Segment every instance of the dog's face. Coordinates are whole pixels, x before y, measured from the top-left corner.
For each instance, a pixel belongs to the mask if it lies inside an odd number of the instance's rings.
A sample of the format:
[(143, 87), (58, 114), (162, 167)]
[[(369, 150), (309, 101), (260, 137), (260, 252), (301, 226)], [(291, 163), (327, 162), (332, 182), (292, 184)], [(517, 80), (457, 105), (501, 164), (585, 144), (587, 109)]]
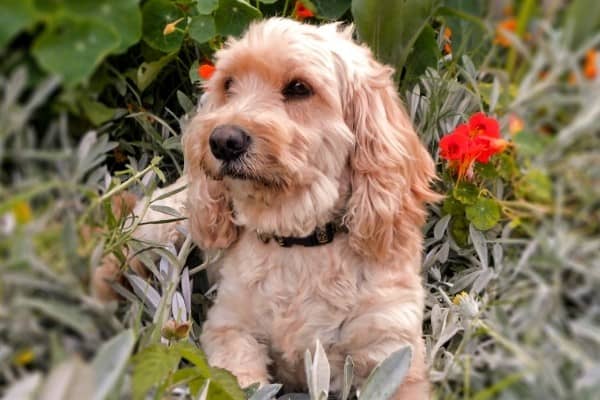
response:
[[(422, 202), (435, 196), (427, 189), (427, 182), (433, 175), (431, 160), (420, 144), (398, 102), (391, 78), (391, 69), (378, 64), (367, 49), (352, 42), (350, 30), (339, 31), (339, 25), (311, 26), (284, 19), (272, 19), (252, 26), (241, 40), (231, 40), (216, 55), (216, 71), (205, 87), (207, 100), (203, 109), (194, 119), (184, 138), (186, 164), (192, 185), (200, 173), (221, 183), (228, 206), (233, 208), (237, 224), (282, 235), (307, 233), (336, 214), (343, 213), (356, 242), (383, 238), (381, 245), (391, 247), (392, 236), (399, 234), (394, 226), (400, 208), (415, 206), (411, 213), (422, 216)], [(407, 194), (415, 199), (415, 204), (404, 201)]]
[(315, 34), (316, 28), (280, 20), (268, 29), (253, 27), (245, 37), (238, 41), (231, 41), (217, 55), (216, 72), (207, 84), (208, 102), (207, 109), (195, 121), (194, 141), (198, 151), (194, 161), (211, 177), (224, 180), (231, 189), (242, 186), (248, 191), (282, 192), (309, 186), (319, 177), (338, 178), (347, 161), (353, 142), (353, 135), (344, 120), (339, 80), (331, 52), (323, 45), (323, 38)]

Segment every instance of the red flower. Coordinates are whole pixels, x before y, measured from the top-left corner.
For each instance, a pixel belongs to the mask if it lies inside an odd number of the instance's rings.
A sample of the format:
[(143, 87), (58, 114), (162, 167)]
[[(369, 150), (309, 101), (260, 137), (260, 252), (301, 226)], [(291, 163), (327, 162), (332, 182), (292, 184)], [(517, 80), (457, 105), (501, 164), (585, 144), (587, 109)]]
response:
[(198, 66), (198, 74), (202, 79), (207, 80), (211, 78), (216, 69), (214, 65), (207, 63), (205, 63)]
[(309, 18), (314, 17), (314, 14), (310, 9), (303, 5), (301, 1), (296, 1), (294, 10), (293, 14), (296, 19), (299, 20), (303, 20)]
[(476, 113), (469, 120), (468, 124), (461, 124), (457, 126), (453, 132), (445, 136), (441, 139), (439, 144), (440, 150), (440, 156), (450, 162), (452, 167), (457, 169), (459, 179), (466, 175), (471, 175), (474, 162), (487, 163), (493, 155), (497, 154), (503, 151), (509, 143), (500, 137), (499, 125), (497, 120), (486, 116), (482, 113)]

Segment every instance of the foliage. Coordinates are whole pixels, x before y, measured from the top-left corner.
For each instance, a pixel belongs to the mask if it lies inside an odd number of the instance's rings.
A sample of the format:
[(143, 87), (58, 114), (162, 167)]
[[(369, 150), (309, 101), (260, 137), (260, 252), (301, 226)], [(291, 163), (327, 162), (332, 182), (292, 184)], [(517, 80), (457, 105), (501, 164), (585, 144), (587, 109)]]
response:
[[(207, 65), (228, 34), (239, 35), (252, 20), (278, 15), (319, 23), (332, 20), (355, 21), (359, 38), (371, 46), (381, 59), (396, 67), (398, 86), (412, 120), (437, 163), (440, 179), (436, 188), (447, 197), (432, 208), (425, 232), (424, 272), (427, 291), (424, 329), (435, 399), (596, 398), (600, 392), (600, 311), (600, 228), (600, 163), (598, 126), (600, 86), (593, 54), (600, 43), (598, 9), (591, 0), (542, 5), (530, 0), (509, 2), (513, 11), (500, 10), (494, 2), (453, 0), (443, 1), (308, 0), (302, 3), (308, 12), (299, 15), (294, 1), (279, 0), (11, 1), (0, 3), (0, 387), (5, 398), (158, 398), (169, 395), (184, 398), (221, 399), (316, 398), (329, 391), (329, 365), (320, 345), (305, 357), (310, 394), (283, 394), (278, 384), (242, 391), (228, 372), (209, 367), (196, 341), (213, 292), (207, 285), (204, 268), (210, 260), (197, 261), (189, 234), (181, 248), (132, 240), (131, 234), (140, 222), (118, 212), (112, 200), (127, 190), (141, 197), (182, 174), (180, 133), (200, 96), (198, 66)], [(510, 144), (485, 162), (474, 162), (460, 178), (451, 164), (440, 157), (439, 141), (480, 111), (499, 122), (499, 135)], [(124, 281), (113, 287), (125, 300), (105, 305), (91, 295), (90, 276), (104, 255), (112, 253), (125, 265), (127, 244), (150, 272), (146, 278), (127, 268)], [(374, 392), (399, 384), (407, 367), (407, 350), (401, 350), (374, 371), (360, 398), (383, 398)], [(143, 206), (165, 215), (162, 222), (182, 218), (177, 211), (156, 204), (156, 198)], [(352, 398), (353, 366), (346, 360), (342, 399)], [(514, 31), (497, 31), (505, 19), (514, 19)]]

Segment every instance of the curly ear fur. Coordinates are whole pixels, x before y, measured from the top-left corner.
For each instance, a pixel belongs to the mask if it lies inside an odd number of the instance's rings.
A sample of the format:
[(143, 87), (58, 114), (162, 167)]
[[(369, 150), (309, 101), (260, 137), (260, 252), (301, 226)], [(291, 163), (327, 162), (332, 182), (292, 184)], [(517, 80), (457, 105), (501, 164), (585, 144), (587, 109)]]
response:
[(238, 228), (232, 221), (233, 214), (229, 193), (221, 181), (217, 181), (206, 175), (198, 161), (202, 159), (199, 154), (200, 150), (197, 139), (193, 133), (194, 120), (192, 121), (183, 138), (184, 159), (186, 160), (186, 173), (188, 184), (188, 199), (187, 204), (190, 232), (195, 243), (202, 249), (221, 249), (229, 247), (238, 237)]
[(420, 254), (422, 241), (421, 229), (426, 217), (425, 203), (438, 201), (441, 197), (429, 188), (429, 184), (435, 177), (435, 167), (431, 157), (420, 141), (400, 101), (392, 78), (393, 69), (376, 62), (366, 48), (362, 47), (363, 52), (360, 63), (354, 62), (352, 76), (347, 76), (346, 85), (349, 102), (346, 106), (345, 115), (348, 124), (355, 134), (355, 150), (350, 160), (352, 173), (351, 179), (352, 193), (348, 206), (346, 220), (350, 233), (350, 243), (353, 248), (365, 256), (380, 262), (389, 261), (391, 257), (409, 258)]

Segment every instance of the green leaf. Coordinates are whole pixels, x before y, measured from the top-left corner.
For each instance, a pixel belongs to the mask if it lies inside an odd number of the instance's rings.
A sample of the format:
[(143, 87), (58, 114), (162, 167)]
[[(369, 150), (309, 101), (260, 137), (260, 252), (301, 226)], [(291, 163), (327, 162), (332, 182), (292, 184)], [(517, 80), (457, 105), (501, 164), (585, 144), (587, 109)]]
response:
[(85, 115), (93, 125), (98, 126), (112, 119), (114, 116), (117, 110), (112, 108), (108, 107), (102, 103), (94, 100), (84, 95), (79, 97), (79, 104)]
[(447, 196), (444, 201), (442, 207), (444, 214), (448, 214), (456, 216), (464, 215), (464, 205), (460, 201), (456, 199), (452, 196)]
[(97, 65), (112, 51), (117, 48), (120, 42), (119, 35), (113, 29), (91, 18), (81, 18), (75, 19), (67, 16), (58, 18), (52, 22), (36, 40), (33, 47), (33, 53), (40, 65), (47, 71), (61, 76), (67, 84), (71, 85), (85, 81), (92, 73)]
[(65, 7), (67, 11), (73, 13), (74, 18), (83, 16), (97, 20), (100, 23), (113, 28), (118, 34), (120, 38), (120, 43), (113, 53), (122, 53), (129, 47), (139, 41), (141, 37), (142, 27), (142, 18), (140, 10), (138, 6), (139, 0), (121, 0), (117, 1), (109, 0), (65, 0)]
[[(143, 23), (143, 38), (145, 42), (152, 47), (163, 52), (168, 53), (177, 51), (180, 47), (183, 41), (185, 34), (184, 29), (186, 26), (185, 13), (171, 1), (167, 0), (151, 0), (144, 4), (142, 9)], [(163, 32), (167, 24), (172, 23), (180, 19), (182, 19), (176, 26), (176, 30), (166, 36)]]
[(450, 232), (456, 243), (460, 246), (464, 248), (468, 245), (468, 239), (469, 235), (468, 232), (469, 224), (464, 215), (453, 218), (450, 222)]
[(16, 299), (15, 305), (21, 307), (26, 307), (32, 309), (57, 322), (73, 330), (82, 336), (91, 339), (97, 338), (99, 334), (96, 326), (90, 316), (83, 312), (80, 308), (61, 302), (47, 299), (23, 298)]
[(211, 14), (213, 11), (217, 9), (219, 2), (219, 0), (197, 0), (196, 7), (197, 10), (199, 14), (206, 15)]
[(195, 83), (201, 81), (200, 77), (198, 73), (199, 61), (195, 60), (190, 67), (190, 68), (188, 72), (189, 78), (191, 83)]
[(181, 357), (177, 351), (171, 351), (167, 346), (160, 344), (155, 344), (144, 349), (133, 357), (133, 378), (132, 382), (133, 390), (133, 398), (143, 400), (151, 388), (164, 382), (167, 377), (175, 370), (178, 365)]
[(414, 45), (415, 51), (411, 52), (411, 57), (407, 60), (406, 67), (406, 74), (403, 81), (411, 85), (416, 82), (428, 67), (435, 68), (441, 54), (438, 45), (435, 32), (430, 25), (426, 25), (417, 39)]
[(499, 222), (501, 214), (500, 206), (496, 200), (481, 197), (472, 205), (466, 206), (466, 217), (473, 225), (473, 226), (479, 230), (487, 230), (492, 228)]
[(542, 134), (528, 131), (522, 131), (513, 136), (513, 141), (517, 148), (518, 154), (526, 156), (535, 156), (542, 153), (547, 146), (552, 140), (551, 138)]
[(515, 189), (518, 196), (534, 202), (546, 203), (547, 204), (552, 202), (552, 182), (546, 173), (538, 169), (533, 169), (528, 172), (518, 181)]
[(216, 33), (216, 29), (214, 20), (213, 16), (199, 15), (191, 18), (188, 32), (190, 37), (199, 43), (203, 43), (207, 42), (215, 37)]
[(410, 346), (406, 346), (393, 353), (372, 371), (360, 392), (360, 400), (386, 400), (391, 399), (398, 388), (402, 383), (409, 369), (412, 359), (412, 350)]
[(453, 195), (455, 199), (466, 205), (470, 205), (474, 204), (477, 200), (480, 193), (480, 189), (475, 185), (473, 183), (462, 181), (455, 186), (453, 190)]
[(197, 393), (206, 379), (210, 379), (211, 383), (209, 387), (209, 399), (243, 400), (246, 398), (243, 391), (239, 388), (236, 378), (230, 373), (224, 370), (210, 367), (202, 350), (196, 346), (188, 342), (179, 342), (172, 346), (172, 351), (176, 352), (183, 358), (194, 364), (195, 368), (189, 369), (184, 373), (175, 374), (173, 379), (183, 379), (184, 375), (186, 379), (190, 379), (190, 388), (193, 393)]
[(486, 179), (493, 179), (498, 177), (499, 176), (498, 171), (493, 163), (489, 162), (487, 163), (476, 163), (474, 169), (475, 175), (479, 176)]
[(515, 176), (518, 172), (518, 168), (515, 161), (514, 157), (508, 154), (504, 153), (498, 156), (498, 172), (501, 178), (507, 181), (511, 180), (513, 176)]
[(395, 67), (399, 76), (418, 37), (438, 8), (438, 0), (406, 0), (402, 1), (392, 0), (352, 0), (352, 12), (360, 39), (366, 42), (371, 48), (378, 59)]
[(136, 83), (139, 90), (143, 92), (156, 78), (162, 69), (171, 61), (175, 58), (177, 53), (172, 53), (166, 55), (159, 59), (155, 61), (142, 63), (138, 69), (136, 75)]
[(103, 400), (111, 393), (113, 393), (113, 389), (118, 381), (126, 366), (135, 342), (135, 338), (132, 330), (128, 329), (115, 336), (100, 347), (91, 365), (95, 372), (96, 384), (93, 400)]
[(600, 28), (600, 9), (596, 0), (573, 0), (569, 5), (564, 15), (564, 26), (568, 43), (573, 49), (577, 48), (588, 39), (592, 37)]
[(248, 26), (253, 20), (263, 17), (260, 11), (244, 1), (238, 0), (219, 0), (219, 7), (215, 14), (215, 21), (217, 32), (221, 35), (226, 36), (230, 35), (235, 36), (239, 36)]
[(7, 45), (10, 40), (18, 33), (35, 22), (35, 13), (32, 4), (30, 0), (5, 0), (0, 3), (0, 49)]
[(347, 12), (351, 5), (352, 1), (350, 0), (310, 0), (315, 5), (316, 9), (316, 16), (331, 20), (337, 20)]

